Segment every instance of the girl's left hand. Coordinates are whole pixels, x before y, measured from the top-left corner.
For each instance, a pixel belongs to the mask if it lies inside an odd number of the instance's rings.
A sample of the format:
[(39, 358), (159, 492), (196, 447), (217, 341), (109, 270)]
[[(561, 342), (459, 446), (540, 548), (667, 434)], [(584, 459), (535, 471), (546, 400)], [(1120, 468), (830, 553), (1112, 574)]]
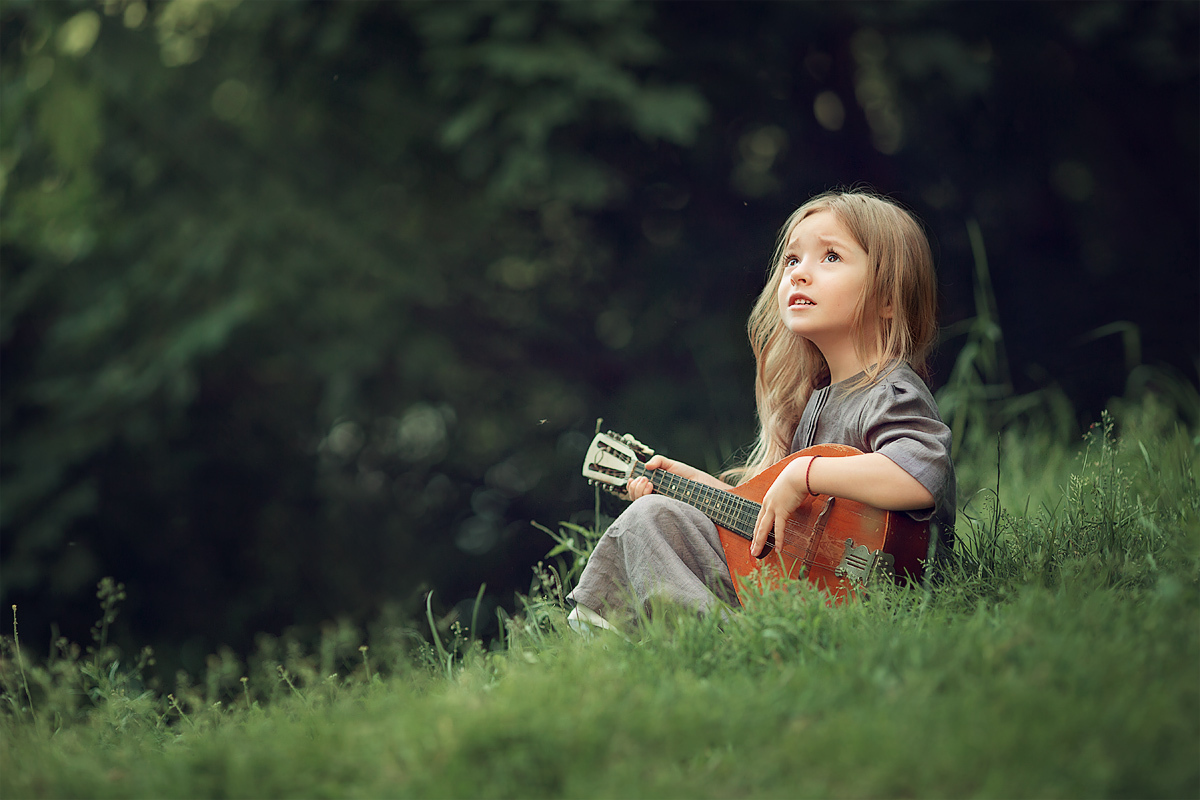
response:
[(764, 496), (759, 515), (757, 519), (750, 548), (751, 555), (757, 558), (761, 557), (767, 541), (768, 534), (773, 532), (776, 545), (782, 544), (785, 525), (788, 519), (799, 507), (807, 495), (805, 488), (805, 477), (811, 457), (807, 456), (795, 459), (782, 470)]

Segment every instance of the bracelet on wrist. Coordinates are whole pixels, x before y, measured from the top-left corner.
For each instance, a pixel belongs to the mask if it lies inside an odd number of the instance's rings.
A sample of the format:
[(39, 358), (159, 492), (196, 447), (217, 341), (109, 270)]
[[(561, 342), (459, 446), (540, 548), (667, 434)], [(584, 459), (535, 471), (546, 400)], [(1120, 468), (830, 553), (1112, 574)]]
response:
[(808, 463), (805, 474), (805, 486), (806, 490), (810, 496), (818, 496), (818, 493), (812, 491), (810, 487), (810, 474), (813, 463), (821, 456), (815, 454)]

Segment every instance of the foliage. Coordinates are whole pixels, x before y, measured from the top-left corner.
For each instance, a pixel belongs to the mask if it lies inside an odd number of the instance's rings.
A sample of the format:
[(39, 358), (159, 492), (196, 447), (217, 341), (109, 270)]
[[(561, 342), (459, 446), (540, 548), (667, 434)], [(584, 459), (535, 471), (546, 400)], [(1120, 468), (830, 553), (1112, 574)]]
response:
[[(1197, 6), (1194, 4), (263, 2), (237, 0), (11, 0), (0, 7), (0, 559), (4, 603), (19, 603), (27, 642), (48, 653), (52, 620), (74, 640), (87, 637), (92, 585), (112, 574), (129, 595), (109, 637), (153, 644), (160, 672), (202, 671), (205, 654), (227, 644), (244, 658), (256, 633), (385, 616), (420, 620), (429, 589), (440, 631), (478, 606), (512, 608), (544, 541), (527, 521), (563, 518), (586, 529), (600, 521), (575, 475), (590, 422), (601, 415), (715, 471), (753, 436), (750, 358), (741, 331), (778, 223), (811, 192), (862, 180), (912, 206), (929, 224), (941, 265), (944, 319), (964, 334), (984, 365), (1003, 327), (1003, 373), (950, 370), (963, 338), (948, 338), (936, 378), (970, 401), (981, 388), (1015, 398), (996, 418), (965, 422), (959, 448), (994, 452), (992, 431), (1049, 397), (1067, 418), (1092, 417), (1135, 368), (1165, 361), (1194, 384), (1196, 285), (1179, 285), (1177, 265), (1200, 259), (1193, 229), (1195, 184), (1163, 178), (1197, 169)], [(994, 302), (984, 315), (970, 288), (987, 241)], [(1137, 263), (1137, 288), (1111, 303), (1114, 280)], [(1049, 446), (1069, 432), (1038, 430)]]
[[(144, 626), (168, 628), (154, 613), (167, 587), (201, 596), (214, 584), (234, 591), (218, 616), (200, 604), (178, 604), (188, 630), (244, 644), (248, 633), (340, 614), (365, 615), (391, 602), (411, 605), (439, 561), (483, 555), (513, 533), (512, 511), (556, 459), (556, 440), (581, 408), (579, 376), (561, 368), (567, 348), (591, 323), (589, 291), (605, 258), (579, 213), (607, 208), (623, 179), (611, 160), (582, 146), (579, 137), (628, 130), (646, 144), (688, 142), (706, 113), (697, 91), (647, 74), (663, 54), (645, 29), (647, 10), (633, 5), (164, 3), (114, 2), (103, 5), (30, 4), (6, 11), (5, 103), (3, 509), (6, 596), (42, 595), (37, 617), (62, 611), (53, 596), (70, 594), (119, 561)], [(444, 588), (472, 583), (470, 566)]]

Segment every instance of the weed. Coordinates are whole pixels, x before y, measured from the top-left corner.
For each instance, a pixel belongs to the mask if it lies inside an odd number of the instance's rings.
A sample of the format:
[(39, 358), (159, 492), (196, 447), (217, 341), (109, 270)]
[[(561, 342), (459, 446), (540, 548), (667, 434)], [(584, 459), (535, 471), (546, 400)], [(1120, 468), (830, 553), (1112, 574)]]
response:
[(21, 677), (21, 685), (24, 691), (28, 704), (28, 709), (30, 716), (36, 719), (36, 715), (33, 702), (24, 668), (24, 659), (21, 651), (18, 631), (17, 604), (12, 604), (13, 618), (13, 641), (15, 654)]

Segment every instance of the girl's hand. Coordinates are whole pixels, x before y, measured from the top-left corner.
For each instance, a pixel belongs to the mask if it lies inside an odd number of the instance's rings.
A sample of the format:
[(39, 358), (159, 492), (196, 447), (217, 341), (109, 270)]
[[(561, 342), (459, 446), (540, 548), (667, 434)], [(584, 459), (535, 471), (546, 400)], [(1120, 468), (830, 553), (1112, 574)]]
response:
[(810, 465), (817, 456), (804, 456), (794, 459), (782, 470), (765, 495), (755, 529), (750, 551), (753, 556), (760, 558), (769, 533), (774, 532), (776, 545), (782, 544), (784, 527), (789, 516), (797, 510), (808, 495), (809, 489), (816, 493), (852, 500), (889, 511), (903, 511), (932, 508), (935, 504), (935, 498), (922, 484), (882, 453), (863, 454), (822, 459), (821, 466), (810, 470)]
[(631, 500), (636, 500), (653, 493), (653, 486), (651, 481), (645, 477), (639, 477), (630, 481), (627, 486), (626, 490)]
[[(653, 493), (653, 485), (650, 479), (643, 476), (631, 480), (626, 487), (631, 500), (635, 500)], [(664, 469), (671, 471), (672, 462), (660, 455), (654, 455), (646, 462), (645, 469), (650, 470)]]
[[(649, 471), (658, 470), (664, 470), (688, 479), (725, 490), (732, 489), (730, 485), (710, 475), (683, 462), (672, 460), (660, 455), (655, 455), (646, 462), (645, 469)], [(654, 487), (647, 477), (640, 477), (628, 482), (627, 491), (631, 499), (638, 499), (652, 493)]]
[(805, 487), (805, 476), (813, 457), (801, 457), (795, 459), (782, 470), (764, 496), (750, 548), (751, 555), (760, 558), (766, 545), (768, 535), (773, 532), (776, 547), (782, 544), (785, 525), (788, 519), (800, 506), (808, 493)]

